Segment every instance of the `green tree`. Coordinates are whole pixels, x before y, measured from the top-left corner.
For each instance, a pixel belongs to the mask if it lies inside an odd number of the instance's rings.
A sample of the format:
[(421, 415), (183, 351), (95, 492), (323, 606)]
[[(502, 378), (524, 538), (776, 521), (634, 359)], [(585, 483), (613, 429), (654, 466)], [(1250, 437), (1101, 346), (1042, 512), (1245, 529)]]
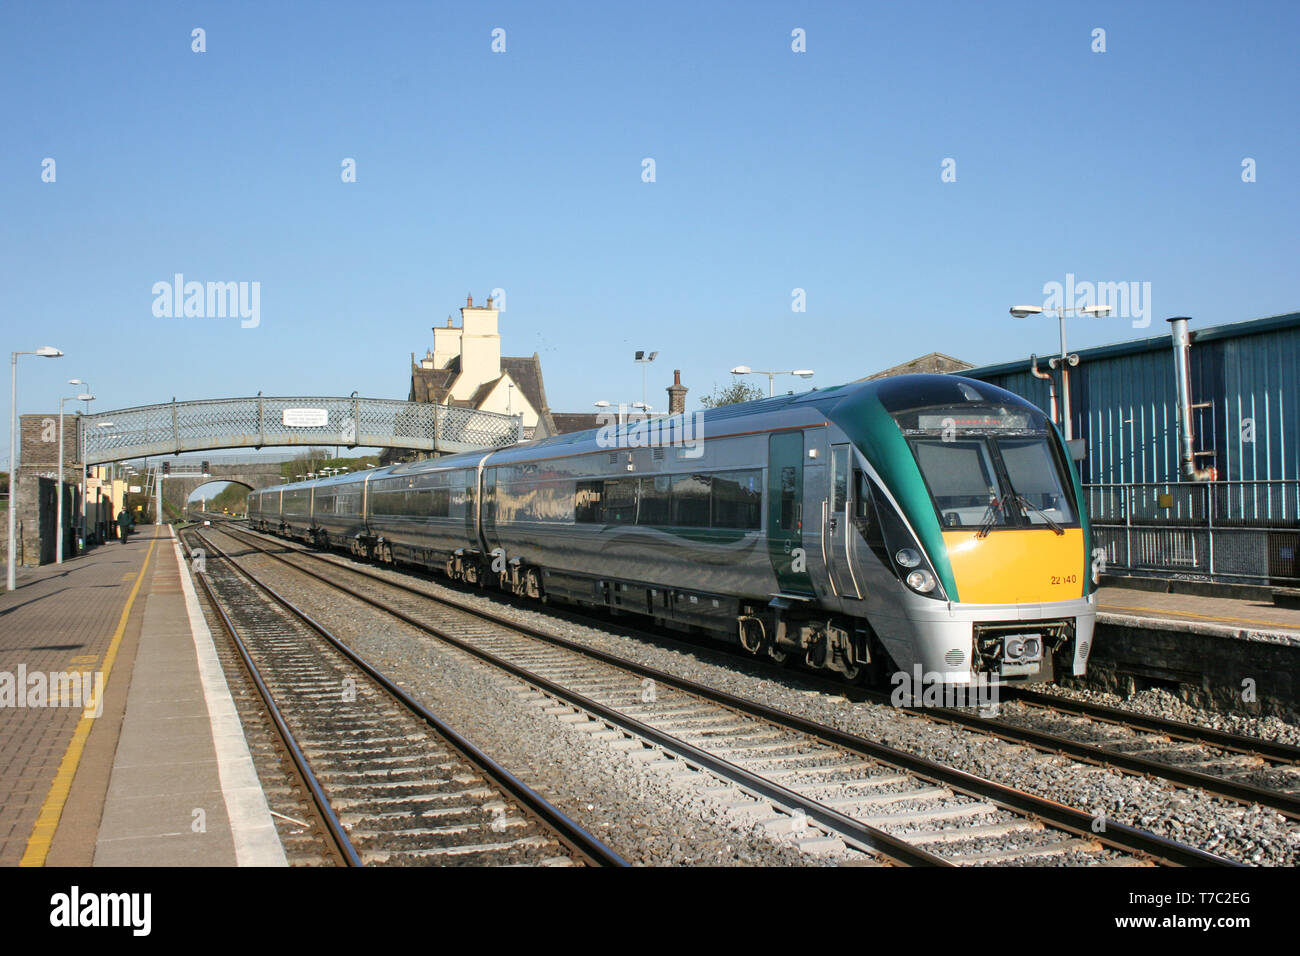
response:
[(311, 448), (297, 454), (294, 459), (281, 464), (281, 474), (290, 482), (297, 480), (297, 476), (313, 473), (322, 478), (321, 469), (327, 466), (333, 468), (347, 468), (349, 473), (375, 467), (378, 461), (377, 455), (370, 455), (353, 458), (332, 458), (328, 449), (320, 448)]
[(700, 403), (705, 408), (716, 408), (726, 405), (742, 403), (757, 400), (764, 397), (760, 389), (736, 378), (729, 386), (720, 390), (716, 385), (712, 396), (701, 396)]

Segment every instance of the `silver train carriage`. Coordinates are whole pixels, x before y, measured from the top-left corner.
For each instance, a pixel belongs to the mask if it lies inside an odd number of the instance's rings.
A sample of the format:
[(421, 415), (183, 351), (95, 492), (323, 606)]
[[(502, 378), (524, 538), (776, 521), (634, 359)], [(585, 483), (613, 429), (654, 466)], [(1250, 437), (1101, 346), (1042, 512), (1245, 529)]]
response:
[(457, 580), (501, 587), (519, 595), (645, 615), (665, 626), (724, 634), (751, 653), (779, 660), (796, 653), (809, 665), (857, 678), (862, 671), (920, 673), (926, 681), (962, 685), (978, 675), (1008, 682), (1084, 674), (1095, 618), (1095, 575), (1090, 572), (1090, 536), (1081, 490), (1061, 437), (1039, 409), (1003, 389), (962, 377), (914, 374), (535, 441), (502, 449), (408, 463), (252, 492), (248, 512), (252, 526), (380, 561), (438, 568)]

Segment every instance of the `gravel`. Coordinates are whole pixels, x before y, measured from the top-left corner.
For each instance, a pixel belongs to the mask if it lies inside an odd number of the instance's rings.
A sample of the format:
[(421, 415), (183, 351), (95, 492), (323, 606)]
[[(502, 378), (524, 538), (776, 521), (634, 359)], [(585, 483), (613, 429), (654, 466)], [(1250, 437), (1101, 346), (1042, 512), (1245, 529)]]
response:
[(838, 858), (801, 853), (790, 841), (766, 833), (744, 814), (729, 814), (717, 800), (701, 793), (701, 786), (672, 785), (664, 774), (602, 744), (579, 725), (558, 721), (530, 698), (534, 696), (523, 683), (366, 606), (337, 596), (328, 602), (320, 600), (323, 585), (308, 580), (268, 558), (248, 555), (239, 558), (254, 572), (333, 631), (384, 674), (550, 802), (635, 865), (732, 865), (791, 866), (823, 865)]
[[(499, 597), (448, 586), (435, 579), (379, 569), (379, 573), (406, 584), (417, 583), (433, 594), (501, 613), (586, 645), (800, 715), (899, 749), (1050, 798), (1096, 815), (1100, 827), (1108, 820), (1133, 825), (1243, 863), (1276, 866), (1300, 864), (1300, 827), (1277, 813), (1222, 800), (1160, 781), (1117, 773), (991, 738), (978, 732), (948, 727), (882, 704), (852, 701), (831, 693), (794, 670), (769, 666), (721, 651), (664, 637), (653, 641), (614, 632), (618, 624), (580, 625), (545, 607), (523, 609), (507, 604)], [(1300, 729), (1274, 718), (1238, 717), (1202, 713), (1165, 694), (1149, 690), (1124, 703), (1110, 695), (1058, 690), (1169, 717), (1283, 740), (1300, 741)], [(653, 781), (630, 780), (623, 769), (615, 777), (591, 776), (592, 780), (645, 805), (648, 833), (662, 833), (654, 847), (675, 846), (675, 816), (657, 811)], [(392, 647), (394, 667), (406, 658), (412, 667), (428, 667), (447, 652), (433, 650), (426, 636)], [(554, 751), (547, 738), (560, 739), (552, 722), (536, 725), (528, 725), (528, 750), (559, 753), (569, 762), (569, 741)], [(480, 722), (484, 742), (495, 733), (507, 747), (513, 734), (502, 731), (517, 715), (505, 719), (471, 707), (463, 719)], [(455, 709), (458, 693), (473, 701), (476, 685), (502, 679), (463, 675), (453, 681), (444, 705)], [(639, 857), (637, 862), (711, 862), (722, 847), (711, 846), (700, 855)], [(718, 856), (718, 862), (776, 862), (756, 848)], [(377, 619), (372, 610), (357, 610), (354, 627), (373, 630)], [(611, 830), (627, 833), (619, 804), (611, 803)], [(594, 767), (603, 767), (609, 757), (588, 753)], [(619, 841), (619, 849), (636, 844), (636, 837)]]
[(1055, 685), (1041, 688), (1047, 692), (1074, 699), (1106, 705), (1144, 715), (1186, 722), (1222, 731), (1300, 746), (1300, 726), (1273, 716), (1255, 716), (1202, 710), (1191, 705), (1166, 690), (1157, 688), (1140, 691), (1127, 698), (1107, 692)]

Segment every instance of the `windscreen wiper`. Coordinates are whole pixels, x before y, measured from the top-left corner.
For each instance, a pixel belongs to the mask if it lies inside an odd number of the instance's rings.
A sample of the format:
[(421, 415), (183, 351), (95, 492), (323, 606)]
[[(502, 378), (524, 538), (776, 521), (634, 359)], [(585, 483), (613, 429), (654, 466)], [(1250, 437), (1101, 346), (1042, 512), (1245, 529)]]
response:
[(997, 515), (1003, 511), (1002, 501), (995, 496), (990, 499), (987, 509), (986, 517), (980, 528), (976, 531), (975, 538), (981, 539), (987, 536), (991, 529), (996, 523)]
[(1042, 516), (1045, 523), (1055, 534), (1059, 536), (1064, 534), (1063, 528), (1042, 509), (1034, 505), (1027, 497), (1022, 494), (1017, 493), (1015, 497), (1017, 502), (1024, 508), (1035, 512)]

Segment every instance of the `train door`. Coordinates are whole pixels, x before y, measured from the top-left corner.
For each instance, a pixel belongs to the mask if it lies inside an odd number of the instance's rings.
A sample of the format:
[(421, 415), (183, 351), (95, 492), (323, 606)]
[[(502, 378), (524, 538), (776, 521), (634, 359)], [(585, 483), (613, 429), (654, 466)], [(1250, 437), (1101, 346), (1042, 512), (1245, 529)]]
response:
[(457, 477), (452, 480), (459, 481), (464, 490), (464, 538), (467, 543), (476, 541), (477, 536), (476, 526), (477, 518), (477, 498), (475, 484), (478, 474), (474, 471), (467, 470), (456, 473)]
[(801, 431), (773, 433), (769, 438), (769, 455), (767, 520), (769, 556), (782, 593), (814, 594), (803, 539), (803, 475), (804, 437)]
[(835, 593), (842, 597), (861, 599), (861, 594), (851, 566), (852, 530), (851, 512), (853, 495), (851, 446), (847, 444), (834, 444), (831, 448), (828, 498), (824, 506), (826, 510), (822, 527), (823, 549), (826, 556), (828, 575)]
[(484, 468), (482, 472), (481, 493), (481, 501), (480, 506), (484, 553), (489, 555), (498, 545), (496, 527), (496, 491), (497, 477), (495, 468)]

